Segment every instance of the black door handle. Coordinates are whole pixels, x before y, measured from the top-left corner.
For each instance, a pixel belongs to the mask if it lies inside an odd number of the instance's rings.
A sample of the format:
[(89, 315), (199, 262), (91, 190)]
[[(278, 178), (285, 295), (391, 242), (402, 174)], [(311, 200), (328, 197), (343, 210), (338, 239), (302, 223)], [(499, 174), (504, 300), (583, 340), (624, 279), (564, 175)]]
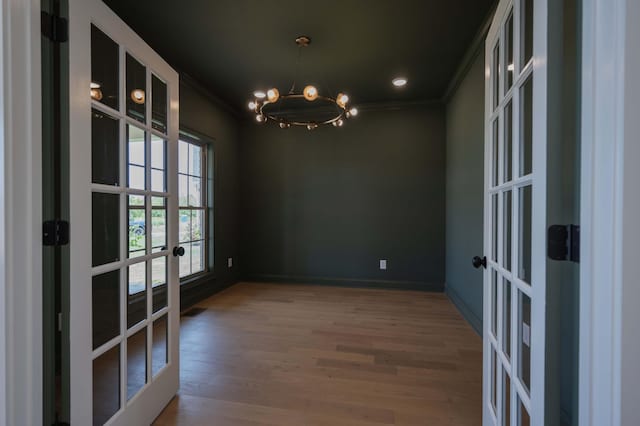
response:
[(178, 247), (178, 246), (173, 248), (173, 256), (175, 257), (179, 256), (182, 257), (185, 253), (185, 249), (182, 247)]
[(476, 256), (472, 258), (472, 265), (477, 269), (481, 267), (481, 266), (485, 268), (486, 270), (487, 261), (485, 256), (482, 257)]

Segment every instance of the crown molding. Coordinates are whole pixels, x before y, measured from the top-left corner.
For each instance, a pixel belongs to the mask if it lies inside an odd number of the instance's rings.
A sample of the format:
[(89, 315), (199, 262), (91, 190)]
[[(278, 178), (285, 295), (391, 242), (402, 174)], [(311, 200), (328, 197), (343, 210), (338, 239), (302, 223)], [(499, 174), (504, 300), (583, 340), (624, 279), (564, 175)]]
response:
[(201, 82), (190, 75), (179, 71), (180, 83), (184, 84), (202, 94), (209, 99), (209, 100), (229, 113), (239, 121), (242, 117), (242, 112), (235, 108), (223, 100)]
[(485, 18), (479, 30), (474, 37), (447, 87), (441, 100), (444, 104), (448, 103), (459, 87), (466, 76), (476, 58), (483, 52), (484, 43), (494, 16), (497, 6), (497, 1), (496, 1)]

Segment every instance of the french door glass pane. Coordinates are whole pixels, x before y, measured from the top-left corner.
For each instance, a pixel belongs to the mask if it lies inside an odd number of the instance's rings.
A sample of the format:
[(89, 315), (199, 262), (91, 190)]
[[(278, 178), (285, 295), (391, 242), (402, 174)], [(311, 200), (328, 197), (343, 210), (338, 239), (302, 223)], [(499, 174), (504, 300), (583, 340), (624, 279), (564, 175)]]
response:
[(158, 192), (166, 192), (166, 180), (165, 176), (166, 164), (166, 142), (165, 140), (154, 135), (152, 135), (151, 140), (151, 190)]
[(88, 90), (91, 94), (92, 99), (117, 110), (119, 102), (119, 47), (115, 42), (92, 24), (91, 29), (91, 86)]
[(145, 189), (145, 142), (146, 132), (139, 128), (128, 124), (127, 129), (127, 135), (128, 171), (128, 184), (129, 188), (143, 190)]
[(126, 99), (127, 115), (132, 118), (142, 123), (146, 123), (146, 68), (130, 55), (126, 53)]
[(127, 328), (130, 328), (139, 323), (147, 318), (147, 306), (146, 301), (147, 297), (146, 278), (146, 262), (134, 263), (128, 267), (128, 275), (127, 320)]
[(519, 237), (518, 241), (519, 251), (519, 266), (518, 277), (527, 283), (531, 283), (531, 258), (532, 236), (532, 188), (530, 185), (519, 189)]
[(498, 275), (496, 270), (491, 269), (491, 330), (493, 335), (497, 340), (497, 321), (498, 299)]
[(511, 252), (512, 254), (512, 191), (505, 191), (503, 194), (503, 266), (507, 271), (511, 270), (512, 257)]
[(120, 162), (119, 155), (119, 121), (95, 109), (92, 112), (92, 182), (98, 184), (112, 185), (116, 186), (119, 185), (119, 166)]
[(521, 12), (522, 16), (521, 23), (521, 41), (522, 45), (521, 50), (521, 54), (522, 68), (526, 65), (532, 57), (533, 53), (533, 16), (534, 12), (533, 8), (534, 0), (522, 0), (521, 7)]
[(152, 355), (152, 372), (154, 378), (168, 362), (168, 352), (167, 348), (168, 342), (168, 338), (167, 315), (164, 315), (153, 322), (153, 332)]
[(512, 101), (509, 101), (504, 110), (504, 132), (503, 165), (504, 163), (503, 172), (503, 182), (509, 182), (512, 178), (512, 166), (513, 162), (512, 147), (512, 128), (513, 124), (512, 119)]
[(96, 349), (112, 339), (119, 335), (120, 329), (120, 270), (110, 272), (92, 277), (92, 339), (93, 343), (92, 348)]
[(167, 85), (154, 75), (152, 75), (152, 124), (153, 128), (163, 133), (166, 133), (167, 127)]
[(531, 349), (531, 336), (530, 332), (531, 322), (531, 299), (525, 294), (519, 291), (519, 312), (518, 343), (520, 347), (519, 373), (519, 377), (528, 393), (530, 387)]
[(130, 258), (146, 255), (146, 234), (147, 226), (146, 222), (145, 197), (141, 195), (128, 195), (128, 248), (129, 258)]
[(152, 294), (153, 300), (153, 313), (157, 312), (161, 309), (167, 306), (167, 259), (166, 255), (152, 260), (152, 286), (153, 290)]
[(492, 128), (492, 155), (493, 159), (492, 170), (492, 186), (497, 186), (499, 181), (498, 182), (499, 170), (499, 134), (498, 130), (499, 126), (499, 118), (497, 118), (493, 121)]
[(506, 426), (510, 425), (511, 409), (511, 380), (508, 371), (505, 369), (503, 369), (503, 409), (502, 416), (503, 420), (502, 424)]
[(152, 252), (157, 252), (166, 249), (167, 245), (167, 225), (166, 198), (160, 197), (152, 197), (151, 227), (152, 239)]
[(509, 359), (511, 355), (511, 288), (511, 284), (509, 280), (503, 278), (503, 306), (502, 310), (503, 316), (502, 320), (503, 330), (502, 343), (503, 345), (502, 350)]
[(500, 67), (500, 42), (498, 41), (493, 49), (492, 66), (491, 70), (492, 74), (491, 78), (493, 91), (492, 92), (492, 101), (493, 109), (497, 108), (499, 101), (499, 89)]
[(127, 339), (127, 399), (129, 400), (138, 393), (139, 390), (146, 384), (147, 372), (147, 329), (145, 327)]
[(520, 165), (520, 176), (529, 175), (532, 171), (532, 153), (533, 131), (533, 111), (532, 106), (533, 98), (533, 81), (532, 77), (529, 77), (521, 89), (521, 122)]
[(120, 408), (120, 346), (118, 345), (93, 360), (93, 425), (104, 425)]
[(491, 367), (490, 375), (490, 387), (491, 385), (490, 398), (491, 407), (495, 415), (497, 412), (497, 373), (499, 365), (499, 361), (497, 359), (497, 354), (493, 346), (491, 346), (490, 353), (490, 369)]
[(491, 256), (492, 260), (497, 262), (498, 244), (498, 194), (494, 194), (490, 197), (492, 197), (492, 201), (491, 205), (492, 209), (492, 245)]
[(518, 426), (530, 426), (530, 416), (520, 398), (518, 398), (518, 406), (517, 417), (518, 423), (517, 421)]
[(119, 250), (120, 252), (119, 205), (119, 195), (94, 192), (92, 195), (92, 265), (97, 266), (114, 262), (120, 259)]
[(513, 33), (514, 29), (513, 22), (513, 14), (511, 13), (508, 18), (505, 25), (505, 51), (506, 61), (505, 84), (505, 92), (509, 90), (513, 83), (514, 68), (513, 51), (514, 48), (513, 43)]

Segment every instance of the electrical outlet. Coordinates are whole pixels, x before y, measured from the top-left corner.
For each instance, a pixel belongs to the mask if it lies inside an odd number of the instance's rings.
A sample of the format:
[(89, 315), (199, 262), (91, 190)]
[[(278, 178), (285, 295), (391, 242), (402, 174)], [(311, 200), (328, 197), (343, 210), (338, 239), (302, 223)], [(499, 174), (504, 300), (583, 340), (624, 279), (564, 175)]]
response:
[(229, 257), (228, 260), (228, 268), (232, 268), (233, 266), (233, 258)]
[(387, 260), (385, 259), (380, 259), (379, 264), (380, 271), (381, 270), (386, 270), (387, 268)]

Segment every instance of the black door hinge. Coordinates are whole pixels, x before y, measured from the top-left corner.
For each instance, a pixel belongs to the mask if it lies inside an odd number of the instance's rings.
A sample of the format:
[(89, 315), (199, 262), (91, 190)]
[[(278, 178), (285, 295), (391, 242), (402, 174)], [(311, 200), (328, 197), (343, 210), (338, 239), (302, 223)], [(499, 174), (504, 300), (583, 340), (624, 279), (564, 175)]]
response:
[(41, 24), (42, 34), (53, 42), (60, 43), (67, 42), (69, 37), (68, 28), (68, 20), (62, 17), (50, 14), (42, 10), (41, 15)]
[(43, 244), (46, 246), (63, 246), (69, 244), (69, 224), (67, 221), (59, 220), (52, 220), (43, 222)]
[(580, 260), (580, 227), (577, 225), (551, 225), (548, 230), (548, 238), (547, 242), (548, 246), (548, 257), (553, 260), (579, 262)]

